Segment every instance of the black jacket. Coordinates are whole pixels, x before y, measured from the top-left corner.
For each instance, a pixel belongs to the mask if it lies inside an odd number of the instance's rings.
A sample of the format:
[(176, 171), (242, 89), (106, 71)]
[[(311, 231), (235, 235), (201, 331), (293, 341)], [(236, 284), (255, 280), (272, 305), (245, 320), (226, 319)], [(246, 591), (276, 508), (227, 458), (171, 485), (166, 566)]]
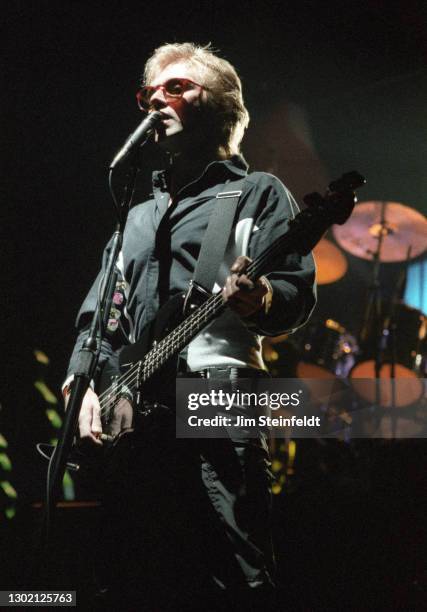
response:
[[(152, 198), (132, 208), (129, 214), (119, 264), (120, 275), (107, 340), (102, 348), (101, 362), (126, 341), (124, 336), (133, 341), (139, 338), (144, 327), (155, 318), (159, 308), (169, 297), (186, 290), (193, 273), (210, 215), (217, 201), (215, 196), (218, 192), (233, 190), (233, 182), (247, 175), (239, 202), (235, 223), (224, 261), (219, 269), (216, 290), (221, 287), (235, 258), (240, 254), (255, 258), (276, 238), (286, 232), (289, 219), (294, 217), (299, 210), (291, 194), (275, 176), (261, 172), (247, 173), (247, 165), (239, 155), (228, 160), (211, 162), (198, 179), (181, 189), (172, 206), (168, 207), (169, 195), (164, 172), (154, 172)], [(314, 284), (315, 270), (312, 256), (292, 254), (278, 262), (271, 262), (271, 271), (266, 275), (273, 287), (273, 301), (268, 314), (261, 313), (254, 319), (245, 323), (235, 314), (229, 310), (210, 326), (194, 341), (202, 358), (200, 366), (216, 365), (220, 344), (211, 339), (223, 338), (221, 345), (227, 347), (222, 360), (259, 367), (260, 335), (277, 335), (296, 328), (306, 321), (314, 307), (316, 296)], [(70, 363), (69, 374), (73, 372), (77, 353), (85, 338), (87, 325), (96, 303), (98, 286), (103, 272), (102, 268), (79, 312), (76, 324), (80, 334)], [(106, 262), (109, 246), (107, 245), (103, 259), (103, 269)]]

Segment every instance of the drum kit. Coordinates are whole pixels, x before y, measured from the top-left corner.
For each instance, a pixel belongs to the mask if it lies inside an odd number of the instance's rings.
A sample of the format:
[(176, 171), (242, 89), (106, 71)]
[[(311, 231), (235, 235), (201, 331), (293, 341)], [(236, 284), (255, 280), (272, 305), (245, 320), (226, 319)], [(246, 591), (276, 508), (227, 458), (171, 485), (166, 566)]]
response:
[(363, 325), (358, 332), (350, 331), (334, 319), (318, 320), (314, 319), (291, 336), (267, 339), (264, 348), (264, 358), (273, 376), (334, 380), (352, 387), (361, 404), (377, 406), (386, 411), (395, 408), (399, 410), (427, 401), (425, 383), (427, 372), (427, 319), (424, 313), (409, 306), (401, 301), (405, 266), (395, 289), (393, 298), (385, 302), (380, 280), (380, 267), (389, 263), (407, 262), (423, 254), (427, 248), (427, 218), (408, 206), (394, 202), (372, 201), (358, 204), (349, 220), (343, 226), (334, 226), (333, 233), (337, 246), (324, 237), (314, 249), (317, 271), (317, 281), (319, 285), (334, 283), (344, 277), (349, 267), (345, 252), (371, 262), (371, 278), (369, 296), (364, 307)]

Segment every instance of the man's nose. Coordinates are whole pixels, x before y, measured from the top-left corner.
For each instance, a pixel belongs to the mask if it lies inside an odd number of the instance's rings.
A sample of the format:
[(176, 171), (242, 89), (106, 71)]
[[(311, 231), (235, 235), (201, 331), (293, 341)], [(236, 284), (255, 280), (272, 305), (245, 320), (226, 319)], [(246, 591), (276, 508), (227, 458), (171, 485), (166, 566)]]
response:
[(157, 110), (163, 108), (168, 105), (167, 104), (167, 100), (163, 88), (158, 88), (153, 94), (150, 99), (150, 107), (151, 107), (155, 110)]

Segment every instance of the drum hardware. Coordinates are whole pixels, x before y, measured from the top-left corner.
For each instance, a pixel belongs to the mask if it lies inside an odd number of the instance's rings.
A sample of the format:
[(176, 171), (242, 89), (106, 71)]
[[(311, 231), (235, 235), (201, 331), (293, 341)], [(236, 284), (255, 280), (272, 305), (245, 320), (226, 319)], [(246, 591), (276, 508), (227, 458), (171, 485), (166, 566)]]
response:
[[(393, 202), (371, 201), (357, 204), (351, 217), (344, 226), (334, 226), (333, 234), (338, 244), (347, 252), (362, 259), (374, 261), (378, 255), (383, 263), (407, 261), (408, 248), (411, 248), (411, 259), (420, 256), (427, 248), (427, 219), (423, 214), (406, 205)], [(380, 254), (376, 253), (381, 243)]]
[[(427, 220), (422, 214), (405, 205), (383, 201), (358, 204), (345, 232), (334, 231), (335, 239), (345, 250), (358, 257), (372, 261), (372, 281), (360, 336), (363, 358), (355, 365), (350, 374), (353, 387), (362, 398), (378, 407), (392, 408), (408, 406), (421, 398), (423, 391), (423, 383), (419, 376), (423, 359), (421, 352), (421, 343), (425, 319), (420, 312), (404, 306), (399, 302), (406, 274), (404, 270), (397, 284), (389, 313), (384, 312), (379, 276), (381, 263), (407, 261), (425, 252), (427, 244)], [(372, 379), (375, 383), (363, 382), (358, 379)]]
[[(427, 332), (427, 318), (419, 311), (399, 302), (394, 304), (394, 323), (390, 316), (381, 319), (380, 323), (381, 333), (381, 360), (379, 372), (377, 377), (375, 354), (375, 345), (373, 336), (368, 336), (362, 344), (362, 359), (355, 364), (350, 373), (350, 377), (353, 387), (360, 397), (369, 402), (376, 403), (376, 394), (375, 385), (368, 380), (379, 379), (380, 405), (384, 408), (390, 408), (394, 406), (399, 408), (408, 406), (419, 400), (423, 396), (424, 386), (423, 382), (425, 358), (423, 354), (425, 350), (425, 340)], [(393, 401), (393, 391), (395, 396)]]
[[(362, 402), (367, 402), (382, 415), (389, 413), (391, 431), (396, 433), (396, 423), (403, 415), (394, 416), (394, 411), (388, 412), (390, 408), (406, 407), (418, 401), (425, 391), (422, 376), (426, 376), (427, 320), (422, 313), (403, 304), (400, 300), (406, 274), (403, 272), (387, 308), (383, 299), (379, 278), (380, 268), (383, 263), (409, 260), (423, 253), (427, 245), (427, 221), (423, 215), (407, 206), (392, 202), (367, 202), (356, 206), (355, 214), (344, 227), (334, 229), (334, 235), (339, 245), (352, 254), (372, 262), (372, 279), (362, 327), (357, 337), (353, 336), (339, 323), (332, 319), (311, 322), (282, 343), (282, 339), (277, 338), (265, 347), (264, 356), (273, 376), (282, 376), (289, 365), (289, 347), (293, 346), (298, 356), (293, 355), (293, 374), (287, 371), (286, 376), (339, 381), (347, 378)], [(328, 257), (331, 262), (340, 252), (331, 242), (322, 240), (316, 259), (321, 285), (334, 280), (322, 280), (322, 267), (326, 274)], [(332, 262), (331, 278), (342, 278), (342, 274)], [(316, 390), (312, 389), (312, 395), (316, 395)]]
[[(373, 402), (377, 408), (382, 406), (385, 401), (393, 410), (396, 406), (396, 325), (394, 317), (395, 307), (395, 297), (392, 301), (392, 310), (388, 326), (382, 326), (382, 310), (380, 276), (381, 256), (384, 243), (386, 237), (392, 235), (386, 220), (386, 202), (381, 203), (380, 223), (375, 225), (376, 230), (375, 237), (377, 241), (377, 249), (372, 254), (373, 265), (372, 274), (371, 294), (367, 304), (361, 336), (361, 340), (366, 343), (371, 319), (373, 334), (373, 344), (374, 348), (373, 357), (374, 366), (375, 390)], [(390, 399), (387, 398), (382, 380), (383, 375), (390, 380)], [(385, 352), (388, 346), (390, 347), (389, 362), (389, 369), (385, 363)], [(411, 247), (409, 244), (407, 252), (407, 261), (410, 257)], [(400, 288), (399, 283), (395, 293), (396, 298)], [(403, 287), (404, 274), (401, 283)]]
[(329, 318), (324, 321), (312, 322), (295, 335), (300, 335), (302, 341), (299, 346), (300, 359), (296, 371), (298, 378), (309, 379), (319, 378), (328, 379), (345, 378), (355, 363), (355, 356), (360, 351), (355, 337), (348, 332), (341, 324), (333, 319)]
[(393, 411), (386, 407), (376, 411), (372, 414), (365, 410), (362, 410), (362, 417), (359, 421), (359, 426), (364, 437), (388, 440), (393, 439), (418, 438), (425, 438), (427, 435), (427, 406), (425, 400), (421, 399), (419, 402), (403, 409), (398, 409)]
[(350, 333), (338, 322), (330, 318), (323, 321), (312, 321), (282, 342), (276, 343), (275, 339), (265, 338), (263, 342), (263, 356), (270, 373), (273, 377), (286, 378), (302, 378), (313, 403), (317, 406), (322, 405), (328, 393), (328, 389), (336, 394), (340, 392), (343, 382), (354, 365), (359, 349), (356, 338)]

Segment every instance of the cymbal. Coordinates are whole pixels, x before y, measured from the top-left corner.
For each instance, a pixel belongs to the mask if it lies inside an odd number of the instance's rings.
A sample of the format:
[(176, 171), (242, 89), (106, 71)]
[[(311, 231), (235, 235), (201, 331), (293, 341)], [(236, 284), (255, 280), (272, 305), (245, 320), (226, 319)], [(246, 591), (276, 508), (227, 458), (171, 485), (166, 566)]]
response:
[(313, 253), (315, 257), (317, 272), (316, 278), (319, 285), (322, 285), (332, 283), (342, 278), (345, 274), (347, 270), (348, 264), (345, 256), (340, 249), (327, 239), (323, 238), (313, 249)]
[[(333, 231), (334, 236), (340, 246), (348, 252), (358, 257), (368, 260), (372, 260), (378, 247), (378, 239), (381, 234), (381, 220), (382, 208), (384, 203), (384, 223), (382, 231), (383, 236), (380, 254), (380, 262), (396, 262), (414, 258), (423, 253), (427, 247), (427, 219), (423, 214), (406, 205), (394, 202), (371, 201), (357, 204), (349, 220), (343, 226), (334, 226)], [(408, 248), (410, 248), (410, 253), (408, 258)]]

